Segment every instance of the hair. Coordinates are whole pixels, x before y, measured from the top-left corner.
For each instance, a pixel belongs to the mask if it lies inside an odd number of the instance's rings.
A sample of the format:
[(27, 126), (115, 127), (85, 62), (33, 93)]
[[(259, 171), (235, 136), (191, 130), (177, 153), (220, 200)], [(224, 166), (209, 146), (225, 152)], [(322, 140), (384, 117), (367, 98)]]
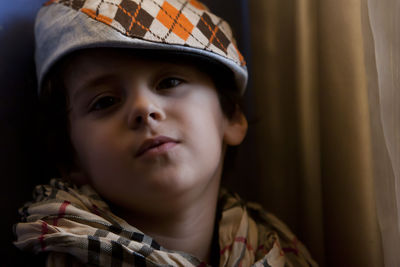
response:
[[(50, 163), (54, 167), (52, 175), (59, 176), (70, 172), (74, 166), (74, 149), (71, 142), (69, 134), (68, 105), (68, 93), (64, 83), (63, 74), (66, 65), (70, 54), (57, 62), (48, 73), (44, 79), (43, 83), (39, 96), (40, 107), (39, 111), (40, 117), (39, 121), (44, 143), (46, 147), (45, 152), (45, 160)], [(140, 57), (177, 61), (177, 54), (179, 62), (187, 62), (193, 65), (193, 58), (195, 58), (196, 66), (199, 70), (208, 74), (212, 79), (217, 89), (219, 100), (223, 113), (228, 119), (232, 118), (237, 110), (243, 111), (243, 102), (235, 81), (233, 72), (224, 65), (216, 61), (200, 56), (178, 52), (146, 50), (141, 51), (131, 50)], [(228, 167), (233, 165), (236, 154), (236, 147), (229, 146), (225, 155), (224, 171)]]

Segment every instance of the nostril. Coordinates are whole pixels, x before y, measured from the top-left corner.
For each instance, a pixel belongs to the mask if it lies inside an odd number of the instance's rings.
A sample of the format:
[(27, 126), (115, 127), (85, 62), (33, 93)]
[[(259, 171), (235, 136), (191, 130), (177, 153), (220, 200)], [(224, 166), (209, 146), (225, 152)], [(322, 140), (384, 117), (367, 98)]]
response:
[(136, 123), (140, 124), (143, 120), (142, 116), (137, 116), (136, 119)]
[(148, 123), (150, 123), (150, 121), (155, 121), (160, 119), (161, 117), (159, 113), (155, 112), (140, 112), (140, 114), (136, 114), (134, 117), (134, 119), (130, 122), (132, 127), (136, 128)]
[(150, 117), (153, 119), (156, 119), (157, 115), (156, 117), (156, 113), (152, 112), (154, 113), (150, 113)]

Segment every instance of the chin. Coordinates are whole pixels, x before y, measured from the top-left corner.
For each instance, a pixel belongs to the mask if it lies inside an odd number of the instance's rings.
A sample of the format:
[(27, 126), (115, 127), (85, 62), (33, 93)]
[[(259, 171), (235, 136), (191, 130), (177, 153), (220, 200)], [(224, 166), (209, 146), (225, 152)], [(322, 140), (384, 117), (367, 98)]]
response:
[(192, 192), (205, 185), (209, 183), (209, 179), (205, 179), (204, 177), (195, 177), (192, 173), (184, 172), (164, 172), (157, 175), (149, 178), (150, 184), (150, 190), (158, 194), (166, 196), (170, 198), (179, 196), (186, 193)]
[(165, 175), (161, 177), (154, 177), (154, 179), (152, 179), (151, 185), (151, 189), (158, 192), (165, 193), (169, 192), (175, 194), (173, 193), (183, 192), (190, 189), (191, 188), (196, 186), (195, 182), (191, 179), (186, 177), (175, 175)]

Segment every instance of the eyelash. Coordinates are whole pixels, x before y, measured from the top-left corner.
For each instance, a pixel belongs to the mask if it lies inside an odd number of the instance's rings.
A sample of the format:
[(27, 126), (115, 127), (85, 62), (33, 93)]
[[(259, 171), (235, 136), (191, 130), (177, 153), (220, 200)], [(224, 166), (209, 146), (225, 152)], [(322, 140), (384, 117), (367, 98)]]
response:
[[(89, 111), (92, 112), (99, 112), (110, 108), (121, 101), (121, 99), (117, 97), (109, 95), (105, 95), (107, 96), (102, 96), (96, 99), (92, 105), (90, 107)], [(184, 83), (184, 80), (180, 78), (174, 77), (168, 77), (163, 79), (158, 83), (156, 87), (156, 91), (162, 91), (172, 89), (177, 87)]]
[[(162, 90), (171, 89), (177, 87), (183, 83), (184, 83), (184, 80), (180, 78), (174, 77), (168, 77), (163, 79), (157, 84), (156, 89), (157, 91)], [(171, 82), (174, 81), (174, 82), (172, 85)]]
[[(113, 96), (107, 95), (109, 96), (104, 96), (100, 97), (96, 100), (94, 102), (90, 107), (90, 112), (95, 111), (101, 111), (110, 108), (121, 101), (119, 98)], [(108, 100), (108, 103), (104, 101)], [(109, 101), (112, 100), (111, 102)], [(104, 106), (105, 105), (107, 106)]]

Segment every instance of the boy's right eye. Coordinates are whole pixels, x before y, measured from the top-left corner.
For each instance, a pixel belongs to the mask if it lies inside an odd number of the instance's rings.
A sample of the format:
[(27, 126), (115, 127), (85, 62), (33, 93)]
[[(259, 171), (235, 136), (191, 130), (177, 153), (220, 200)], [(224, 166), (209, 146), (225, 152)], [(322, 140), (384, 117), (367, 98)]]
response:
[(90, 111), (99, 111), (107, 109), (111, 107), (120, 102), (120, 99), (116, 97), (110, 96), (103, 96), (94, 101), (94, 102), (90, 107)]

